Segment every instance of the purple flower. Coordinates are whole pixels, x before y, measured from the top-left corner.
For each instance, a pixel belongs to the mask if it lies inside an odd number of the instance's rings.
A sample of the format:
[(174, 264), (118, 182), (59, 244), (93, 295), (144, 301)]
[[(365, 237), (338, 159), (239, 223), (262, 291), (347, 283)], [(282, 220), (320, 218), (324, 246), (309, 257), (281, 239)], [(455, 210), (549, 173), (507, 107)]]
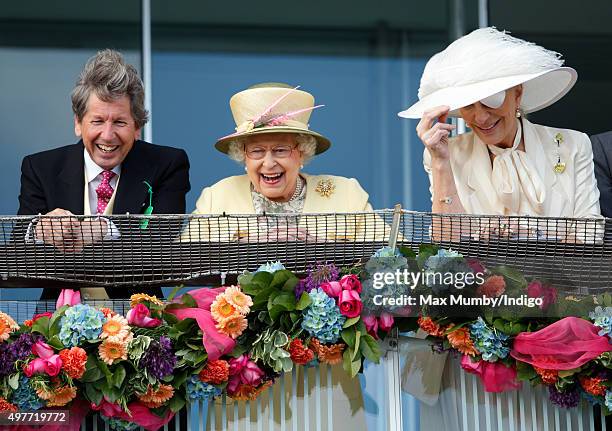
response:
[(305, 291), (309, 292), (313, 289), (319, 288), (322, 283), (332, 281), (337, 281), (339, 277), (339, 272), (337, 267), (333, 264), (319, 264), (317, 265), (311, 266), (307, 277), (305, 280)]
[(295, 297), (299, 300), (303, 293), (307, 291), (306, 288), (306, 279), (300, 279), (298, 283), (294, 288)]
[(172, 374), (177, 362), (177, 358), (172, 349), (170, 340), (168, 338), (161, 336), (159, 342), (153, 341), (151, 342), (149, 348), (140, 359), (139, 366), (146, 369), (151, 375), (159, 379)]
[(580, 400), (580, 394), (577, 387), (574, 388), (565, 392), (559, 392), (553, 384), (549, 388), (549, 397), (551, 402), (556, 405), (562, 408), (573, 408), (577, 406)]
[(32, 347), (38, 340), (42, 340), (41, 335), (21, 334), (19, 338), (12, 343), (4, 343), (0, 344), (0, 377), (6, 376), (15, 372), (15, 362), (19, 360), (23, 360), (32, 354)]

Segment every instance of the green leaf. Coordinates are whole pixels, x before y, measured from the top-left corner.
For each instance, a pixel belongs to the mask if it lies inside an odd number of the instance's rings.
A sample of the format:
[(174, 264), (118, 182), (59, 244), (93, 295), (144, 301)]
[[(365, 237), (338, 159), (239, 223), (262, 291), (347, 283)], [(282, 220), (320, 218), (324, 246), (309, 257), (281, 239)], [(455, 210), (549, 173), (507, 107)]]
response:
[(271, 284), (273, 279), (273, 275), (272, 274), (265, 271), (263, 271), (255, 274), (252, 279), (251, 284), (258, 285), (264, 288), (270, 287)]
[(286, 281), (282, 287), (282, 290), (285, 291), (289, 292), (294, 293), (295, 286), (299, 283), (299, 279), (292, 274), (292, 276)]
[(407, 258), (413, 258), (413, 259), (417, 257), (417, 254), (411, 248), (403, 246), (402, 246), (398, 248), (400, 249), (399, 250), (402, 255)]
[(81, 381), (87, 383), (92, 383), (101, 379), (104, 377), (103, 373), (97, 368), (91, 368), (86, 370), (81, 379), (78, 379)]
[(85, 385), (85, 390), (87, 398), (93, 403), (97, 405), (101, 403), (103, 395), (103, 393), (95, 388), (94, 385)]
[(341, 336), (342, 338), (349, 348), (355, 348), (356, 338), (356, 330), (354, 326), (352, 326), (343, 330), (342, 329)]
[(182, 304), (186, 306), (188, 308), (196, 308), (198, 307), (197, 302), (189, 293), (186, 293), (181, 296), (181, 300)]
[(495, 274), (502, 275), (506, 282), (507, 287), (514, 289), (525, 289), (528, 285), (527, 281), (521, 271), (520, 271), (515, 268), (503, 265), (501, 265), (491, 270)]
[(361, 333), (360, 331), (356, 331), (355, 336), (355, 343), (353, 355), (351, 359), (353, 361), (355, 361), (360, 351), (360, 347)]
[(358, 316), (356, 317), (347, 319), (344, 324), (343, 327), (343, 328), (347, 328), (354, 325), (355, 324), (360, 320), (360, 317)]
[(63, 350), (65, 347), (58, 337), (58, 335), (54, 335), (49, 339), (47, 340), (47, 344), (48, 344), (52, 347), (58, 350)]
[(269, 309), (268, 313), (273, 322), (276, 322), (282, 314), (282, 313), (286, 311), (283, 306), (278, 305), (274, 305)]
[(258, 292), (253, 298), (253, 305), (250, 310), (259, 310), (267, 308), (267, 304), (270, 296), (273, 292), (278, 292), (273, 288), (265, 288)]
[(180, 285), (173, 288), (173, 289), (166, 299), (167, 302), (171, 302), (178, 293), (184, 286), (185, 285)]
[(531, 365), (516, 360), (517, 379), (523, 381), (530, 381), (538, 377), (537, 373)]
[(169, 402), (169, 407), (171, 411), (175, 413), (179, 411), (184, 407), (186, 403), (185, 400), (179, 393), (175, 392), (175, 394)]
[(296, 305), (296, 310), (300, 310), (300, 311), (305, 309), (312, 304), (312, 301), (309, 294), (305, 292), (303, 292), (299, 300)]
[(361, 337), (361, 352), (365, 358), (374, 363), (378, 364), (380, 359), (381, 353), (378, 343), (370, 334), (366, 334)]
[(249, 272), (246, 272), (246, 273), (239, 275), (237, 279), (238, 284), (240, 285), (244, 292), (244, 288), (252, 283), (253, 275), (255, 275)]
[(296, 301), (294, 293), (284, 292), (275, 297), (273, 301), (273, 305), (277, 305), (282, 306), (285, 310), (290, 311), (294, 311), (296, 306)]
[(19, 387), (19, 373), (12, 374), (14, 375), (9, 376), (8, 381), (9, 387), (15, 390)]
[(343, 356), (343, 367), (345, 371), (349, 374), (351, 378), (356, 376), (359, 371), (361, 367), (361, 360), (352, 361), (351, 358), (354, 354), (353, 348), (349, 348), (344, 351)]
[(286, 270), (279, 270), (274, 273), (273, 276), (270, 286), (280, 290), (287, 281), (288, 280), (292, 277), (294, 277), (292, 273), (290, 271)]
[(49, 338), (49, 324), (50, 320), (49, 317), (45, 316), (38, 319), (33, 323), (32, 328), (32, 332), (34, 332), (38, 333), (42, 335), (46, 338)]
[(121, 387), (126, 376), (126, 372), (125, 368), (121, 365), (118, 365), (114, 372), (112, 380), (113, 380), (113, 383), (116, 388), (120, 388)]

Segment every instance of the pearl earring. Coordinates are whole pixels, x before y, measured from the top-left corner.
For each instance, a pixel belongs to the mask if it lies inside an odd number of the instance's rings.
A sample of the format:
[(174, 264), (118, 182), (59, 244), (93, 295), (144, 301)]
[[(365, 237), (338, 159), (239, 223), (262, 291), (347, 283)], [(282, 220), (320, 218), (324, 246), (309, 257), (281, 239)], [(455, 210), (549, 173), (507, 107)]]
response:
[(304, 166), (302, 163), (300, 166), (301, 171), (302, 169), (303, 171)]
[(245, 172), (247, 172), (247, 168), (245, 165), (244, 168)]
[(521, 113), (520, 109), (518, 107), (516, 110), (515, 116), (516, 114), (516, 118), (520, 118), (522, 114)]

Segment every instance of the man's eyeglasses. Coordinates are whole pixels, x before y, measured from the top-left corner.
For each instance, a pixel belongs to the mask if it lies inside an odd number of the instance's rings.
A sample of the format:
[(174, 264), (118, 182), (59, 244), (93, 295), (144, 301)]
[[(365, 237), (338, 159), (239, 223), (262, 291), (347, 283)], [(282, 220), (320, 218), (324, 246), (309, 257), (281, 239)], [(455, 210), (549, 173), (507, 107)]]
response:
[(264, 147), (252, 146), (245, 148), (245, 153), (248, 158), (254, 160), (260, 160), (264, 158), (267, 152), (270, 151), (273, 158), (278, 159), (283, 159), (287, 158), (291, 156), (292, 152), (296, 147), (285, 145), (272, 147), (270, 150)]

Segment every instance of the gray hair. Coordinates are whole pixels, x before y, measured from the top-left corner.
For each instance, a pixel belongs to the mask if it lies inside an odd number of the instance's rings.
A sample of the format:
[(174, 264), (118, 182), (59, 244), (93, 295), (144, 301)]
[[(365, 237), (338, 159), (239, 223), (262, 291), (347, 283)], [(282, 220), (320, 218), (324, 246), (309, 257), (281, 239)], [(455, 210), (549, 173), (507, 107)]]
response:
[(148, 122), (148, 113), (144, 107), (144, 91), (143, 84), (134, 66), (126, 63), (122, 55), (117, 50), (105, 49), (89, 59), (81, 73), (71, 94), (72, 110), (81, 122), (87, 111), (87, 103), (92, 93), (105, 102), (111, 102), (123, 96), (128, 96), (131, 108), (131, 113), (137, 128), (141, 128)]
[[(315, 137), (311, 135), (299, 133), (294, 135), (298, 150), (303, 154), (305, 164), (315, 155), (317, 144)], [(240, 163), (243, 163), (245, 159), (244, 149), (247, 142), (248, 137), (239, 137), (228, 142), (228, 156), (233, 160)]]

